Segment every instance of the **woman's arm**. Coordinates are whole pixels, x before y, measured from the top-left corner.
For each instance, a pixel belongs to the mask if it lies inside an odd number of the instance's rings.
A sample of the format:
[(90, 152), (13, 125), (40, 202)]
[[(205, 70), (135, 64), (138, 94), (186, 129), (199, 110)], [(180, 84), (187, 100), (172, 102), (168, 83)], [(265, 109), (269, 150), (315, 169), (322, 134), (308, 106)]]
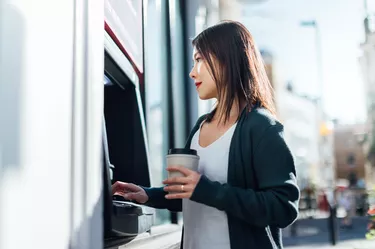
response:
[(243, 189), (220, 183), (211, 181), (206, 176), (201, 177), (191, 197), (191, 200), (225, 211), (229, 215), (234, 216), (251, 224), (259, 226), (263, 226), (274, 225), (281, 228), (288, 227), (297, 217), (298, 213), (299, 189), (296, 183), (296, 175), (294, 161), (291, 153), (282, 136), (283, 128), (281, 124), (271, 126), (265, 131), (263, 136), (258, 144), (254, 149), (253, 160), (255, 173), (258, 181), (259, 189), (256, 191), (252, 189)]
[(163, 187), (155, 188), (148, 188), (142, 187), (145, 191), (148, 197), (148, 200), (144, 205), (159, 209), (167, 209), (173, 212), (181, 212), (182, 210), (182, 200), (180, 199), (167, 200), (164, 195), (169, 194), (163, 190)]

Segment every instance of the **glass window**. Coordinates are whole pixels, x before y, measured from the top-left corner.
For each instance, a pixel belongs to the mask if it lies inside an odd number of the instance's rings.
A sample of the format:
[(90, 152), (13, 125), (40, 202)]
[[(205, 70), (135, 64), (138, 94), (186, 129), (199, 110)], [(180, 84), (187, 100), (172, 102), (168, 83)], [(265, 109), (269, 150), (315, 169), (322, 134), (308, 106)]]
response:
[[(211, 3), (207, 2), (208, 3), (202, 3), (198, 9), (197, 13), (195, 17), (195, 36), (197, 35), (205, 29), (210, 26), (215, 24), (219, 21), (218, 10), (217, 5), (218, 5), (217, 1), (211, 1)], [(211, 111), (215, 105), (216, 101), (215, 99), (207, 100), (200, 100), (198, 94), (196, 94), (196, 100), (198, 103), (198, 117), (207, 113)], [(192, 55), (187, 55), (190, 56)]]
[[(166, 173), (164, 172), (165, 156), (168, 147), (167, 120), (164, 116), (166, 112), (165, 83), (166, 85), (165, 65), (163, 62), (163, 52), (161, 48), (165, 46), (161, 32), (162, 28), (162, 24), (161, 1), (155, 0), (149, 0), (145, 2), (145, 22), (144, 28), (145, 38), (144, 42), (145, 56), (145, 87), (146, 109), (146, 124), (148, 136), (150, 162), (151, 182), (151, 186), (161, 186)], [(156, 224), (169, 222), (169, 212), (165, 210), (157, 210), (156, 217)]]

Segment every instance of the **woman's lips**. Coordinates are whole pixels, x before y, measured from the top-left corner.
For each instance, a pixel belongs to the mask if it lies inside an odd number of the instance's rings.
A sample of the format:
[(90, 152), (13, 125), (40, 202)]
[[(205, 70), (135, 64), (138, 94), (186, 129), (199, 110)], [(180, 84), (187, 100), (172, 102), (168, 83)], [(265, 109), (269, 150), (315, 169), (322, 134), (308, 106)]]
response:
[(195, 82), (196, 88), (200, 88), (198, 87), (203, 83), (201, 82)]

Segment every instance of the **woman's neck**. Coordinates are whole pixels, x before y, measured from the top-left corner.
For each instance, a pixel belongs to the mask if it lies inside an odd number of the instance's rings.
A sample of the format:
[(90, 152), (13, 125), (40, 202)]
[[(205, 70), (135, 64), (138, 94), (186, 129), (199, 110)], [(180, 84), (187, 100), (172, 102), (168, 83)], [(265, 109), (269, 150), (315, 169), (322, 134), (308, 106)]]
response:
[[(229, 120), (227, 121), (236, 120), (238, 118), (241, 112), (243, 105), (240, 105), (238, 101), (234, 101), (230, 110), (229, 117), (228, 116)], [(219, 117), (225, 118), (225, 108), (219, 103), (218, 102), (217, 106), (213, 120), (218, 120), (221, 118)]]

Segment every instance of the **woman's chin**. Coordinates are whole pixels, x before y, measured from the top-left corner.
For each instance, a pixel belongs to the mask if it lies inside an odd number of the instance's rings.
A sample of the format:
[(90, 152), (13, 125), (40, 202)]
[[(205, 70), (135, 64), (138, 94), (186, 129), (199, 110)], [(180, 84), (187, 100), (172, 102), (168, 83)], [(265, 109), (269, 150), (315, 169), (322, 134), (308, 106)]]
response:
[(200, 93), (198, 93), (199, 98), (202, 100), (208, 100), (213, 98), (215, 97), (208, 94)]
[(206, 100), (210, 99), (210, 98), (204, 95), (199, 95), (199, 98), (202, 100)]

